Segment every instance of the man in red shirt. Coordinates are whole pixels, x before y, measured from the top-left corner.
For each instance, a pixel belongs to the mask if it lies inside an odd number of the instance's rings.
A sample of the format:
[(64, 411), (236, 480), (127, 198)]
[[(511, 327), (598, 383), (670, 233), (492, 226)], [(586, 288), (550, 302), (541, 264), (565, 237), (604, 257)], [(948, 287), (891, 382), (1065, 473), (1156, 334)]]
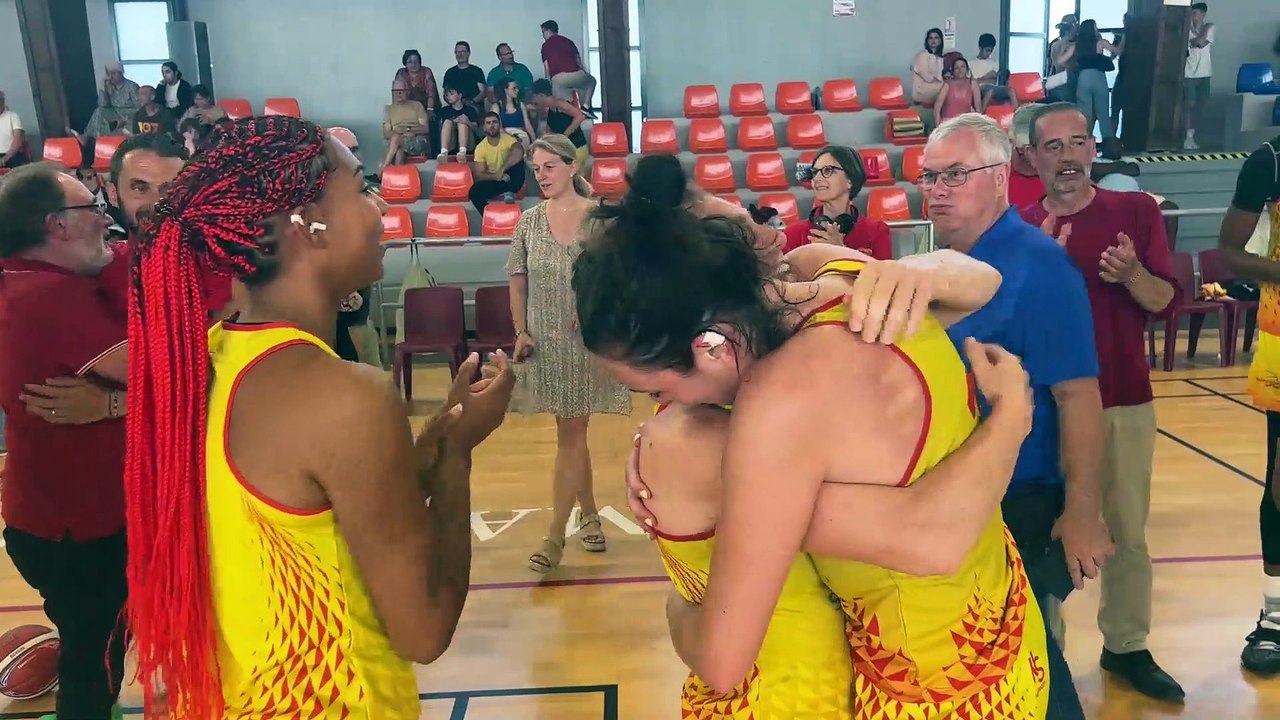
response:
[(580, 105), (584, 111), (591, 111), (597, 82), (584, 68), (579, 50), (574, 42), (558, 33), (558, 22), (549, 19), (541, 25), (544, 42), (541, 51), (544, 66), (545, 76), (551, 81), (555, 97), (572, 102), (574, 97), (574, 91), (578, 92)]
[(1042, 202), (1021, 209), (1029, 223), (1049, 225), (1083, 275), (1093, 316), (1106, 442), (1101, 483), (1103, 511), (1116, 551), (1103, 569), (1098, 623), (1104, 639), (1102, 669), (1128, 679), (1137, 690), (1159, 700), (1181, 701), (1185, 693), (1178, 683), (1157, 665), (1146, 646), (1151, 622), (1152, 565), (1144, 534), (1148, 515), (1156, 424), (1144, 335), (1148, 318), (1175, 303), (1177, 294), (1163, 219), (1155, 201), (1145, 193), (1120, 193), (1096, 188), (1089, 177), (1096, 150), (1084, 116), (1074, 103), (1054, 103), (1039, 110), (1030, 127), (1030, 155), (1047, 190)]
[(119, 620), (126, 596), (123, 476), (126, 431), (120, 394), (112, 395), (97, 423), (57, 424), (55, 410), (34, 414), (20, 404), (24, 385), (62, 376), (79, 376), (118, 391), (127, 380), (126, 317), (103, 287), (99, 276), (126, 262), (123, 248), (109, 248), (105, 241), (109, 218), (90, 192), (74, 178), (44, 164), (17, 169), (0, 184), (0, 328), (0, 404), (7, 415), (6, 436), (9, 451), (0, 492), (6, 550), (25, 581), (42, 595), (46, 614), (61, 635), (57, 716), (101, 720), (111, 717), (122, 680), (126, 636)]
[(815, 206), (807, 219), (792, 223), (785, 228), (786, 240), (784, 253), (812, 243), (842, 244), (879, 260), (891, 260), (894, 256), (890, 227), (882, 221), (867, 217), (860, 217), (852, 202), (865, 184), (866, 174), (865, 166), (860, 156), (849, 146), (832, 145), (819, 151), (808, 174), (815, 194)]
[(1019, 107), (1013, 117), (1010, 129), (1010, 134), (1013, 150), (1008, 190), (1009, 205), (1018, 209), (1039, 203), (1045, 195), (1045, 186), (1028, 154), (1030, 147), (1030, 129), (1033, 117), (1045, 105), (1038, 103), (1029, 103)]

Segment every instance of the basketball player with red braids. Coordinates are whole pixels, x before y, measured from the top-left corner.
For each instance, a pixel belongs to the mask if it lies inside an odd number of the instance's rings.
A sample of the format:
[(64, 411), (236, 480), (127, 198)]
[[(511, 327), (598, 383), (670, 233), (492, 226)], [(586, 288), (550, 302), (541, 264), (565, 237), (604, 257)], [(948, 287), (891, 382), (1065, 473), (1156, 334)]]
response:
[[(430, 663), (447, 649), (467, 595), (470, 566), (470, 454), (503, 420), (515, 378), (499, 352), (480, 381), (468, 387), (479, 361), (474, 355), (462, 366), (444, 407), (414, 440), (404, 406), (383, 376), (337, 358), (332, 349), (340, 300), (382, 276), (381, 215), (386, 207), (364, 182), (362, 169), (348, 150), (313, 123), (275, 115), (219, 124), (202, 151), (178, 175), (142, 229), (129, 308), (129, 401), (126, 476), (129, 600), (127, 607), (146, 704), (153, 709), (161, 681), (168, 690), (169, 717), (195, 720), (333, 717), (398, 720), (419, 717), (420, 706), (411, 662)], [(207, 269), (231, 274), (247, 288), (244, 311), (206, 331), (200, 284)]]

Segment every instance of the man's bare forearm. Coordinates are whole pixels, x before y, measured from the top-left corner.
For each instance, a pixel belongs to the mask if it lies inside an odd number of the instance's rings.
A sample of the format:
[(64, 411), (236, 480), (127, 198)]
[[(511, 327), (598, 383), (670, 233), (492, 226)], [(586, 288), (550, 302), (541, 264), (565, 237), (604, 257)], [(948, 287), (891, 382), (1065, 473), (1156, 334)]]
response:
[(1131, 295), (1137, 303), (1150, 313), (1159, 313), (1166, 309), (1173, 298), (1175, 293), (1172, 285), (1167, 281), (1153, 275), (1143, 267), (1134, 278), (1126, 285)]
[(1235, 276), (1261, 282), (1280, 283), (1280, 263), (1267, 258), (1254, 255), (1242, 249), (1223, 247), (1223, 258), (1228, 269)]
[(1053, 392), (1057, 404), (1062, 462), (1066, 478), (1066, 512), (1082, 512), (1093, 516), (1100, 512), (1100, 469), (1104, 445), (1102, 404), (1096, 378), (1069, 381), (1054, 387)]
[(928, 253), (906, 256), (896, 262), (937, 271), (939, 280), (935, 295), (937, 304), (948, 309), (970, 311), (980, 308), (992, 299), (1001, 284), (1001, 274), (990, 265), (953, 250), (938, 250)]

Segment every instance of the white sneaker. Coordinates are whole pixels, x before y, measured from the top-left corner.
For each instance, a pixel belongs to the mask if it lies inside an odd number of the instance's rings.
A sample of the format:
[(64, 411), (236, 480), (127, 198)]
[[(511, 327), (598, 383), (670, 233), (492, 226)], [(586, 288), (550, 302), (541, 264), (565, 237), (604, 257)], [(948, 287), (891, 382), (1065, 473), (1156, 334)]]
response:
[(442, 164), (448, 162), (449, 156), (448, 151), (442, 151), (437, 157), (437, 162)]
[(466, 150), (461, 148), (457, 151), (456, 156), (457, 162), (466, 163), (468, 154)]
[(1194, 135), (1189, 133), (1186, 137), (1183, 147), (1183, 149), (1192, 151), (1201, 149), (1195, 140)]

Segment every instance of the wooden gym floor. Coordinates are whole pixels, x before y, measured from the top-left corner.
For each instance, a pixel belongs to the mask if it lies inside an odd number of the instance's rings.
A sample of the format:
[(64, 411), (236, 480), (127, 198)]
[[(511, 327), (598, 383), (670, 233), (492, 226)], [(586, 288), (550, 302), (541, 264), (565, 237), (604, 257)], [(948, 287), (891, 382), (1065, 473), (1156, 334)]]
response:
[[(632, 418), (598, 417), (591, 422), (590, 443), (609, 552), (592, 556), (571, 541), (561, 568), (546, 580), (526, 569), (526, 559), (545, 533), (556, 434), (550, 417), (514, 415), (478, 452), (473, 476), (475, 549), (472, 591), (452, 648), (437, 663), (419, 670), (424, 718), (435, 720), (660, 720), (679, 717), (678, 692), (686, 671), (670, 646), (662, 605), (669, 588), (653, 546), (627, 517), (620, 471), (635, 427), (649, 406), (638, 398)], [(1201, 338), (1199, 359), (1189, 362), (1180, 356), (1177, 372), (1154, 374), (1159, 428), (1148, 538), (1156, 562), (1152, 650), (1156, 658), (1187, 689), (1186, 707), (1156, 703), (1102, 676), (1097, 664), (1102, 639), (1096, 629), (1097, 585), (1094, 581), (1065, 604), (1069, 638), (1065, 649), (1089, 718), (1104, 720), (1150, 720), (1173, 717), (1213, 720), (1280, 718), (1280, 680), (1259, 679), (1242, 672), (1238, 659), (1245, 635), (1254, 627), (1261, 591), (1257, 511), (1266, 461), (1264, 416), (1248, 404), (1244, 379), (1249, 358), (1242, 354), (1233, 368), (1216, 368), (1215, 337)], [(0, 630), (44, 620), (37, 599), (3, 556), (0, 560)], [(417, 372), (418, 413), (442, 399), (448, 371), (425, 366)], [(0, 719), (33, 717), (53, 706), (50, 697), (31, 702), (0, 704)], [(139, 692), (127, 687), (123, 704), (138, 706)]]

